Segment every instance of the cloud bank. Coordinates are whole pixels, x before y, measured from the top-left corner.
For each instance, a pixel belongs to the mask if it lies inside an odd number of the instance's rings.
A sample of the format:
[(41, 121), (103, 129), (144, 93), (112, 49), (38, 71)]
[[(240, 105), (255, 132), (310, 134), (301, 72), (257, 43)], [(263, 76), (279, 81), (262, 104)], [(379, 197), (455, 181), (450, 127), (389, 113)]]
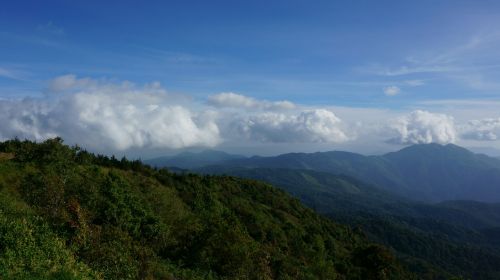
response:
[(287, 101), (262, 100), (230, 92), (211, 95), (204, 101), (168, 93), (158, 82), (139, 86), (126, 81), (112, 81), (104, 79), (79, 78), (74, 75), (65, 75), (53, 79), (39, 98), (26, 98), (22, 100), (6, 99), (0, 100), (0, 140), (15, 138), (39, 140), (60, 136), (69, 144), (78, 144), (88, 149), (104, 152), (150, 149), (176, 149), (194, 147), (214, 147), (226, 142), (232, 145), (247, 144), (308, 144), (345, 145), (349, 143), (389, 143), (394, 144), (453, 143), (461, 140), (488, 141), (498, 140), (500, 133), (500, 118), (485, 118), (457, 124), (452, 116), (420, 110), (413, 111), (405, 115), (396, 112), (376, 111), (361, 108), (304, 106)]
[(68, 143), (77, 143), (84, 147), (97, 150), (107, 149), (116, 150), (159, 148), (175, 149), (198, 146), (213, 147), (225, 141), (254, 141), (266, 143), (337, 143), (349, 140), (344, 130), (342, 121), (331, 111), (324, 109), (299, 107), (288, 101), (276, 101), (260, 100), (233, 93), (222, 93), (209, 96), (207, 104), (200, 103), (185, 97), (181, 103), (177, 97), (168, 93), (157, 83), (148, 84), (140, 87), (128, 82), (120, 82), (87, 78), (79, 78), (74, 75), (64, 75), (50, 81), (44, 95), (39, 98), (28, 98), (21, 100), (0, 100), (0, 117), (3, 121), (0, 125), (0, 139), (5, 140), (14, 137), (41, 140), (61, 135)]
[(69, 143), (77, 143), (85, 147), (96, 149), (105, 148), (116, 150), (124, 150), (132, 148), (182, 148), (192, 146), (207, 146), (212, 147), (220, 143), (219, 131), (212, 115), (208, 112), (200, 111), (196, 112), (176, 103), (167, 93), (156, 84), (146, 86), (139, 88), (135, 87), (129, 83), (118, 84), (87, 79), (78, 79), (74, 76), (69, 75), (55, 78), (50, 84), (48, 95), (43, 99), (6, 100), (0, 102), (0, 117), (3, 121), (0, 125), (0, 138), (5, 139), (16, 137), (40, 140), (60, 135)]
[(349, 138), (343, 130), (342, 125), (342, 121), (331, 111), (324, 109), (317, 109), (303, 111), (291, 114), (275, 113), (266, 113), (251, 115), (237, 120), (231, 125), (237, 129), (238, 134), (252, 140), (262, 142), (268, 142), (283, 143), (287, 142), (292, 143), (296, 142), (301, 143), (335, 143), (347, 141)]
[(481, 141), (493, 141), (498, 139), (498, 135), (500, 135), (500, 118), (485, 118), (487, 119), (473, 120), (468, 122), (464, 125), (460, 127), (462, 133), (462, 137), (466, 139), (476, 140)]

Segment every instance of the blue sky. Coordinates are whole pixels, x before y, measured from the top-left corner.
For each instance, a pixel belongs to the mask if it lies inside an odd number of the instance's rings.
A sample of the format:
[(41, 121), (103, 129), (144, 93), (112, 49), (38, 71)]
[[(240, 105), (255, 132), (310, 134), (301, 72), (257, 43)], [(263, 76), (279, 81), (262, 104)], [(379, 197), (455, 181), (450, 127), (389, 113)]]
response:
[[(421, 99), (494, 97), (496, 86), (475, 88), (459, 77), (449, 77), (478, 71), (478, 78), (494, 85), (500, 66), (497, 37), (491, 46), (476, 46), (478, 52), (463, 50), (464, 54), (448, 54), (479, 40), (488, 40), (498, 30), (500, 7), (498, 1), (238, 1), (163, 1), (145, 3), (134, 1), (24, 1), (12, 1), (4, 3), (0, 16), (0, 60), (3, 68), (13, 72), (18, 79), (1, 78), (0, 86), (22, 93), (26, 90), (38, 91), (45, 81), (55, 76), (71, 73), (81, 76), (102, 77), (131, 80), (137, 83), (159, 81), (171, 90), (203, 96), (214, 92), (233, 91), (259, 97), (275, 99), (288, 98), (298, 102), (323, 103), (333, 99), (339, 104), (380, 106), (380, 99), (384, 96), (383, 88), (395, 85), (402, 89), (397, 100), (384, 100), (394, 106)], [(419, 69), (420, 63), (412, 63), (411, 59), (431, 64), (419, 73), (397, 74), (404, 67)], [(404, 85), (409, 80), (420, 80), (426, 86), (414, 87)], [(466, 56), (445, 58), (432, 64), (431, 60), (447, 55)], [(484, 47), (488, 53), (481, 53)]]
[[(166, 91), (196, 100), (198, 108), (212, 95), (230, 92), (258, 100), (277, 101), (286, 100), (307, 108), (330, 107), (336, 116), (354, 123), (360, 121), (351, 116), (361, 108), (368, 110), (382, 110), (391, 114), (390, 118), (417, 110), (452, 116), (457, 124), (500, 117), (500, 80), (500, 2), (496, 1), (423, 1), (124, 1), (7, 1), (0, 10), (0, 97), (9, 101), (26, 97), (44, 98), (53, 79), (66, 75), (117, 84), (127, 81), (140, 86), (158, 81)], [(495, 137), (489, 137), (489, 141), (463, 144), (499, 147)], [(494, 126), (489, 132), (495, 133), (498, 128)]]

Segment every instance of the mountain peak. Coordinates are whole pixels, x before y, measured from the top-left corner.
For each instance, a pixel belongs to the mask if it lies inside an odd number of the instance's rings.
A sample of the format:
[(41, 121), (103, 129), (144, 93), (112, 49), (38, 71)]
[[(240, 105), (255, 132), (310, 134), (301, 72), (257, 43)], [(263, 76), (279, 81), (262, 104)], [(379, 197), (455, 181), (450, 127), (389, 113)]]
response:
[(394, 152), (388, 153), (384, 156), (392, 157), (396, 155), (408, 155), (413, 154), (416, 156), (432, 155), (437, 153), (440, 154), (458, 154), (471, 156), (475, 154), (465, 148), (459, 146), (454, 144), (447, 144), (429, 143), (427, 144), (415, 144), (404, 148), (398, 151)]

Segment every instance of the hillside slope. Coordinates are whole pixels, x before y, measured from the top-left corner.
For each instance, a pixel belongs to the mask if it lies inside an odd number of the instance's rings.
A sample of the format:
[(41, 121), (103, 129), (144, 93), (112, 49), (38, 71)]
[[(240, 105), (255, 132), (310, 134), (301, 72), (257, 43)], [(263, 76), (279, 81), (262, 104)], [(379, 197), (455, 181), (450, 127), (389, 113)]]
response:
[(92, 154), (62, 145), (60, 139), (52, 139), (40, 144), (24, 141), (8, 141), (0, 144), (0, 278), (9, 279), (413, 279), (412, 275), (401, 268), (389, 250), (379, 245), (373, 244), (357, 232), (319, 216), (280, 190), (256, 181), (223, 176), (176, 175), (164, 170), (154, 170), (136, 161), (118, 160)]
[(211, 170), (207, 168), (204, 172), (215, 172), (248, 178), (252, 178), (268, 182), (288, 192), (319, 212), (352, 226), (362, 228), (373, 241), (383, 243), (393, 248), (404, 261), (405, 265), (419, 274), (423, 279), (443, 279), (447, 273), (466, 276), (471, 279), (497, 279), (500, 275), (500, 239), (498, 233), (500, 220), (498, 204), (491, 204), (467, 201), (448, 201), (436, 205), (416, 202), (396, 196), (350, 177), (309, 170), (292, 169), (250, 168), (228, 168), (224, 170)]

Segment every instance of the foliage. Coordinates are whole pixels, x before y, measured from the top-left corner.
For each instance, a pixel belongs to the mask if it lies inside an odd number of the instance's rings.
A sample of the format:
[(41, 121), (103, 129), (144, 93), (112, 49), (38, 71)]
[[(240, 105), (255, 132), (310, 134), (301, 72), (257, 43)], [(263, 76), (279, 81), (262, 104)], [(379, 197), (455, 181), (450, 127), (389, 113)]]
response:
[(409, 279), (413, 277), (398, 264), (390, 250), (371, 243), (361, 234), (320, 216), (280, 190), (261, 182), (225, 176), (176, 175), (164, 169), (153, 169), (136, 161), (92, 154), (78, 148), (63, 145), (61, 139), (57, 138), (40, 143), (13, 140), (0, 143), (0, 153), (14, 155), (0, 161), (0, 274), (3, 278), (36, 279), (225, 279), (368, 279)]
[(261, 168), (238, 168), (218, 170), (212, 167), (211, 172), (228, 173), (232, 175), (262, 180), (271, 183), (297, 197), (307, 205), (337, 221), (350, 225), (363, 231), (372, 241), (384, 244), (396, 251), (397, 256), (407, 268), (417, 274), (422, 279), (446, 279), (459, 274), (467, 279), (500, 279), (500, 236), (498, 204), (494, 204), (466, 201), (451, 201), (435, 205), (420, 203), (404, 199), (352, 178), (309, 170)]

